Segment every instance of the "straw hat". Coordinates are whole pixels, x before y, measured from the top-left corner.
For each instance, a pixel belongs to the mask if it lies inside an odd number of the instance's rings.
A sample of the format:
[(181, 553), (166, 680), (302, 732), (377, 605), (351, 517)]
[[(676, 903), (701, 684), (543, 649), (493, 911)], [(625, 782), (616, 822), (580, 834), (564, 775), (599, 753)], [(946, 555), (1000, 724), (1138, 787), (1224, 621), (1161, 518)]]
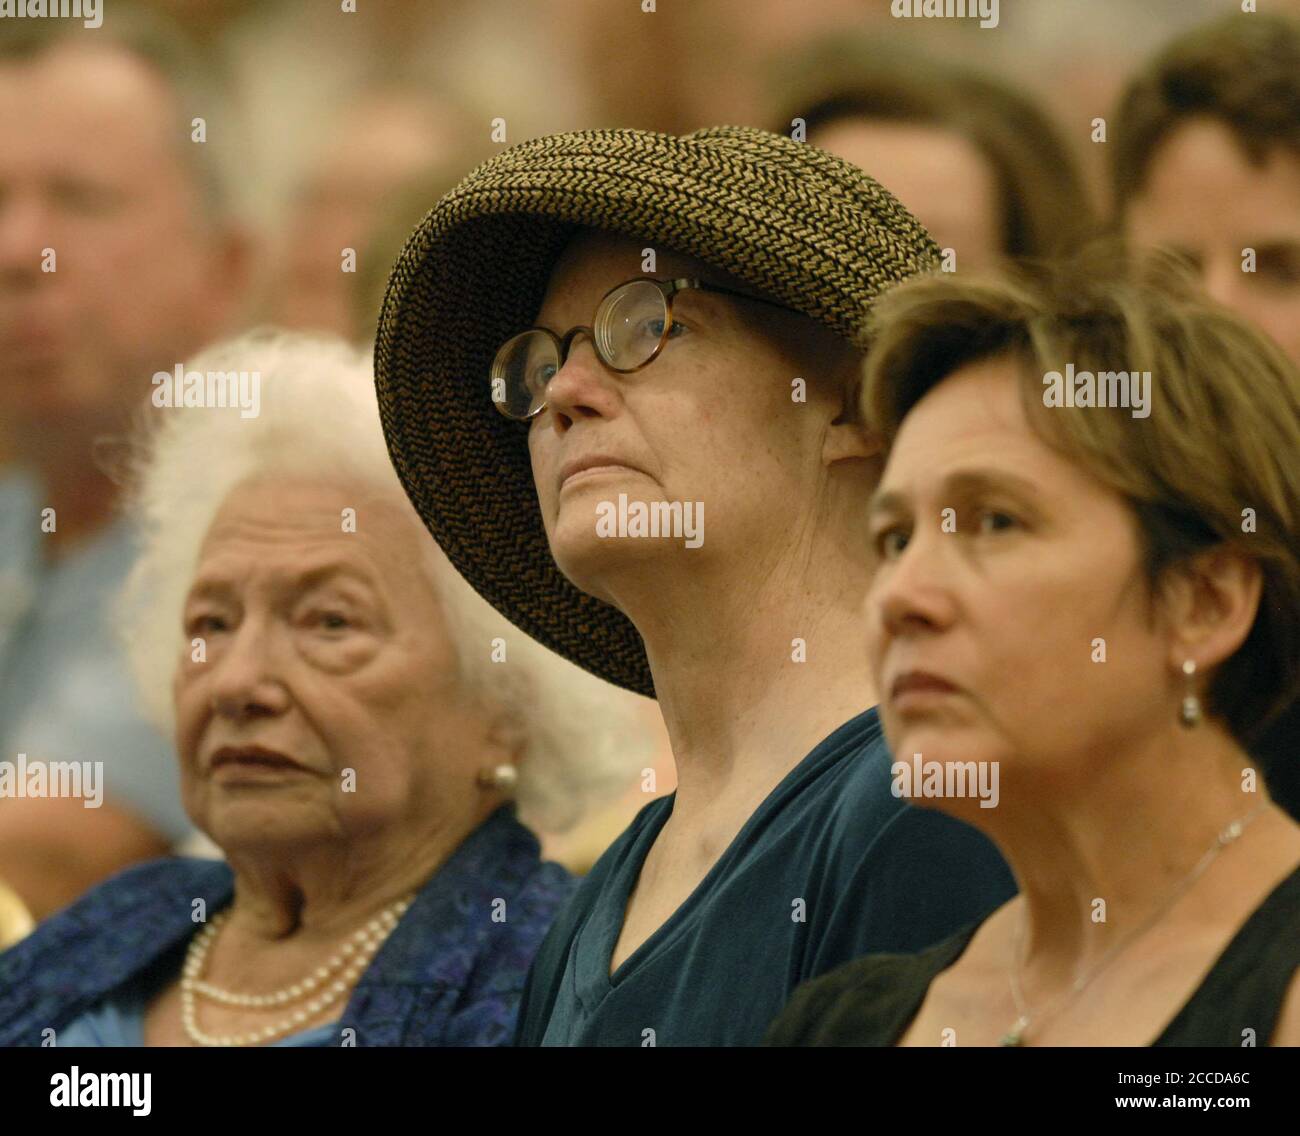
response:
[(579, 591), (561, 574), (550, 554), (531, 474), (526, 425), (507, 420), (491, 403), (488, 373), (496, 351), (507, 338), (532, 324), (557, 258), (579, 226), (620, 233), (710, 263), (864, 347), (868, 307), (890, 285), (935, 266), (939, 250), (921, 225), (880, 184), (851, 164), (801, 142), (752, 128), (717, 127), (679, 137), (630, 129), (558, 134), (518, 144), (478, 167), (433, 207), (409, 239), (392, 270), (378, 326), (375, 365), (380, 412), (393, 464), (413, 504), (453, 564), (483, 597), (523, 631), (580, 666), (620, 686), (653, 697), (653, 684), (640, 635), (619, 611)]

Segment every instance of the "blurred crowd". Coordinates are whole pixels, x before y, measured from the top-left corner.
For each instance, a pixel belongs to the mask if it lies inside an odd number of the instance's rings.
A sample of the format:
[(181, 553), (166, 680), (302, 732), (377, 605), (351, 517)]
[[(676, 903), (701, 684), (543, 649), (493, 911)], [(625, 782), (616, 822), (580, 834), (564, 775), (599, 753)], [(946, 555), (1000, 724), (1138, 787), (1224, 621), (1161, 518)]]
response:
[[(0, 760), (104, 761), (104, 806), (53, 797), (0, 798), (0, 879), (39, 920), (122, 867), (176, 850), (209, 850), (182, 802), (172, 739), (146, 714), (114, 624), (118, 595), (140, 553), (134, 521), (121, 509), (132, 463), (131, 432), (156, 389), (151, 377), (183, 365), (211, 341), (260, 325), (340, 336), (368, 350), (391, 264), (418, 219), (472, 168), (508, 146), (555, 131), (632, 127), (675, 134), (721, 123), (763, 127), (828, 150), (871, 172), (926, 225), (955, 272), (1073, 252), (1100, 238), (1118, 237), (1136, 250), (1169, 249), (1195, 270), (1209, 295), (1255, 323), (1300, 362), (1300, 143), (1295, 44), (1271, 14), (1229, 34), (1237, 0), (1004, 0), (996, 33), (969, 20), (894, 20), (888, 0), (626, 0), (360, 0), (354, 5), (308, 0), (107, 0), (103, 28), (79, 29), (73, 21), (0, 20)], [(568, 830), (543, 834), (544, 854), (583, 872), (646, 801), (674, 788), (672, 760), (654, 705), (609, 688), (609, 699), (626, 699), (653, 752)], [(1294, 756), (1295, 712), (1264, 743)], [(211, 471), (198, 460), (175, 475), (201, 484)]]

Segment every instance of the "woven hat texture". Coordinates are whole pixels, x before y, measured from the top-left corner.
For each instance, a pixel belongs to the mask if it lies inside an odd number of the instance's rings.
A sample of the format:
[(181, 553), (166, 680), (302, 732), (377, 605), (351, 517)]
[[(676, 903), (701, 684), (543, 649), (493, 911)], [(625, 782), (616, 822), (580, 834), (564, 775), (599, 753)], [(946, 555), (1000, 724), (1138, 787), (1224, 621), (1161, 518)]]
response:
[(869, 306), (890, 285), (936, 266), (939, 250), (919, 222), (868, 174), (822, 150), (756, 128), (715, 127), (679, 137), (625, 128), (544, 136), (509, 148), (474, 170), (421, 220), (392, 269), (378, 326), (374, 367), (381, 417), (392, 461), (412, 503), (453, 564), (483, 597), (523, 631), (577, 664), (619, 686), (653, 697), (653, 684), (640, 635), (618, 610), (575, 589), (551, 558), (531, 476), (526, 425), (506, 420), (491, 403), (488, 372), (500, 343), (533, 323), (556, 258), (579, 228), (599, 229), (643, 239), (647, 247), (681, 252), (724, 270), (865, 348)]

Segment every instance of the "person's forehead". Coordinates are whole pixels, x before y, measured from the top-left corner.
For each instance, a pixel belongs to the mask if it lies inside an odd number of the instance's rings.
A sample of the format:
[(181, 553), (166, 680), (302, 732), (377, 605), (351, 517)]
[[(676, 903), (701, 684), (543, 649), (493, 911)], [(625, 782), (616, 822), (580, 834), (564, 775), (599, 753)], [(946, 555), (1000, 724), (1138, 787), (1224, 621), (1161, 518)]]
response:
[(1131, 202), (1133, 212), (1147, 212), (1157, 222), (1185, 214), (1199, 222), (1228, 220), (1248, 214), (1275, 214), (1280, 217), (1298, 216), (1297, 205), (1300, 200), (1300, 160), (1292, 150), (1277, 143), (1268, 147), (1257, 157), (1252, 156), (1237, 137), (1222, 123), (1197, 117), (1179, 126), (1154, 150), (1144, 183)]
[(912, 407), (899, 426), (898, 436), (901, 440), (906, 432), (909, 438), (937, 432), (958, 434), (970, 438), (983, 434), (1032, 436), (1018, 388), (1018, 373), (1025, 364), (1007, 355), (996, 355), (962, 364), (933, 384)]
[[(232, 488), (216, 511), (204, 543), (206, 547), (226, 542), (292, 545), (323, 541), (366, 548), (375, 545), (397, 548), (425, 534), (422, 528), (415, 530), (405, 499), (363, 483), (325, 477), (314, 480), (291, 474), (251, 478)], [(357, 522), (350, 526), (344, 523), (350, 515)]]
[[(17, 101), (26, 115), (49, 120), (76, 134), (91, 137), (126, 134), (165, 143), (180, 130), (176, 95), (147, 62), (112, 42), (99, 44), (59, 43), (32, 58), (0, 62), (0, 90), (10, 87), (23, 90), (23, 97)], [(12, 107), (16, 100), (4, 99), (4, 103)]]

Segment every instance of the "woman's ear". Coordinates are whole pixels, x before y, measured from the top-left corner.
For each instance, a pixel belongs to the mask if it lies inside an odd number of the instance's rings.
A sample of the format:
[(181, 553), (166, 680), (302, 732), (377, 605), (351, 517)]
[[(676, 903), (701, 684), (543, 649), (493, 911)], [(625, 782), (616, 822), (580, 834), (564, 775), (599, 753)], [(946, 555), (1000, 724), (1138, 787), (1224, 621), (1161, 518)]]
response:
[(1170, 632), (1169, 663), (1178, 670), (1187, 659), (1193, 660), (1201, 671), (1220, 665), (1235, 653), (1246, 640), (1255, 621), (1262, 593), (1262, 573), (1259, 562), (1225, 545), (1219, 545), (1197, 554), (1185, 565), (1173, 570), (1162, 588), (1162, 604)]
[(866, 462), (861, 471), (869, 479), (873, 486), (880, 481), (885, 464), (885, 443), (882, 435), (865, 425), (859, 405), (861, 364), (860, 357), (855, 354), (843, 363), (839, 414), (828, 424), (823, 441), (822, 463), (828, 468), (840, 461)]
[(884, 449), (883, 439), (879, 435), (865, 427), (846, 412), (829, 424), (823, 443), (823, 463), (828, 466), (838, 461), (858, 459), (864, 460), (881, 457)]

